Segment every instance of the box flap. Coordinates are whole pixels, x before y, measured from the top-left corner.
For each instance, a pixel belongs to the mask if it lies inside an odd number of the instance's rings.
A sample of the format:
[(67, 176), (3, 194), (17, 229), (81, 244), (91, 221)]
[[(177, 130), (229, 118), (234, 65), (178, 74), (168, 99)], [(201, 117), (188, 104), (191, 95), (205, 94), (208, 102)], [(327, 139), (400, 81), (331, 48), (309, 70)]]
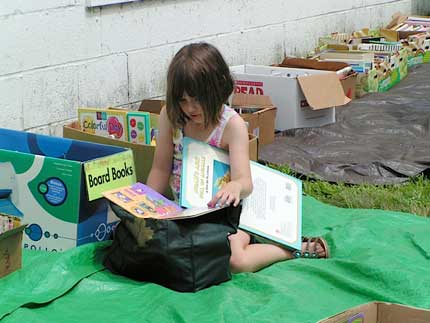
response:
[(351, 45), (347, 44), (329, 44), (328, 46), (327, 44), (327, 49), (338, 50), (345, 50), (347, 51), (351, 49)]
[(1, 234), (0, 235), (0, 241), (5, 239), (11, 236), (24, 230), (27, 225), (28, 224), (23, 224), (25, 225), (21, 225), (13, 229), (7, 231)]
[(392, 15), (392, 19), (388, 25), (385, 27), (388, 29), (390, 29), (396, 26), (397, 25), (402, 23), (407, 20), (408, 17), (404, 15), (401, 14), (401, 12), (397, 12)]
[(163, 100), (143, 100), (138, 110), (140, 111), (144, 111), (149, 112), (156, 114), (159, 114), (162, 108), (165, 104), (165, 101)]
[(319, 61), (314, 59), (310, 59), (294, 58), (285, 57), (281, 64), (278, 65), (281, 67), (304, 68), (309, 69), (324, 70), (333, 71), (337, 71), (349, 66), (349, 64), (342, 62), (337, 62)]
[(315, 110), (345, 105), (352, 100), (346, 97), (339, 79), (336, 73), (332, 72), (328, 72), (323, 74), (310, 75), (306, 76), (300, 76), (297, 78), (304, 95), (310, 107)]
[(394, 30), (381, 28), (380, 31), (381, 36), (382, 36), (388, 41), (397, 41), (399, 40), (399, 36), (398, 32)]
[(271, 100), (269, 96), (259, 95), (255, 95), (239, 93), (237, 93), (233, 95), (232, 100), (232, 106), (250, 106), (269, 107), (273, 107), (272, 101)]

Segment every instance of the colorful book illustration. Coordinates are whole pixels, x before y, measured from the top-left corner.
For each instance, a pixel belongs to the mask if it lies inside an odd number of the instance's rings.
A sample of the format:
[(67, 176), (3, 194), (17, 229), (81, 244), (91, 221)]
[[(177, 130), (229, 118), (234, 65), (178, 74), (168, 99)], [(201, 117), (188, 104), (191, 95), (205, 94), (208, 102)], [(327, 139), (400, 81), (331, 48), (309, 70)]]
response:
[(170, 220), (189, 218), (200, 216), (217, 210), (220, 208), (208, 208), (208, 206), (185, 209), (182, 208), (177, 204), (165, 197), (148, 186), (141, 183), (135, 183), (135, 184), (103, 192), (103, 196), (112, 202), (118, 205), (133, 215), (139, 218), (150, 218)]
[[(290, 248), (301, 249), (301, 219), (302, 197), (302, 185), (301, 181), (293, 177), (270, 168), (251, 161), (251, 172), (254, 189), (250, 196), (243, 200), (240, 222), (240, 228), (253, 234)], [(205, 206), (224, 184), (230, 180), (229, 156), (225, 151), (211, 146), (206, 143), (185, 137), (183, 143), (183, 158), (181, 182), (180, 203), (182, 207), (200, 207)]]

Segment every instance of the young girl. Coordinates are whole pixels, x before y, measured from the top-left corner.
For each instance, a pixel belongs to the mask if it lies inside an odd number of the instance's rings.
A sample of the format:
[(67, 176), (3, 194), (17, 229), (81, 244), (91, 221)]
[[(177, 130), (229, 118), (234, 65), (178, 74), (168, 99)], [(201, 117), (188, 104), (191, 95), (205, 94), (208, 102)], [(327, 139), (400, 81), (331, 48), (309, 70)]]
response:
[[(168, 69), (167, 82), (166, 105), (160, 113), (159, 131), (153, 165), (146, 184), (163, 194), (170, 184), (175, 200), (179, 200), (182, 156), (182, 140), (185, 135), (223, 149), (229, 152), (231, 173), (231, 180), (220, 189), (210, 202), (208, 200), (208, 206), (223, 205), (238, 205), (241, 199), (245, 198), (253, 191), (249, 160), (249, 150), (247, 126), (241, 117), (232, 109), (225, 104), (233, 90), (234, 84), (227, 65), (219, 51), (211, 45), (206, 43), (194, 43), (183, 47), (174, 57)], [(250, 235), (239, 229), (236, 234), (230, 235), (231, 255), (230, 263), (232, 272), (254, 272), (275, 262), (293, 258), (291, 251), (269, 244), (250, 244)], [(303, 243), (302, 252), (307, 251), (317, 257), (327, 257), (328, 250), (323, 240), (314, 240), (309, 239)]]

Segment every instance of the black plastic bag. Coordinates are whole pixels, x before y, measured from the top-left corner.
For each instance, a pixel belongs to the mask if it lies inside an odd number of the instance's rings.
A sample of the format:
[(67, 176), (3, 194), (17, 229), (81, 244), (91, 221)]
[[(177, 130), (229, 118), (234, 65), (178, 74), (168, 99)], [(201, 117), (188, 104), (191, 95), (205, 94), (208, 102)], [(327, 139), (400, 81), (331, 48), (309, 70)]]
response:
[(242, 206), (225, 208), (199, 217), (180, 220), (137, 219), (121, 208), (112, 204), (112, 209), (122, 219), (115, 231), (113, 241), (104, 260), (104, 264), (110, 271), (136, 280), (153, 282), (177, 291), (186, 292), (194, 292), (202, 289), (231, 279), (231, 273), (229, 263), (231, 253), (228, 235), (236, 233)]

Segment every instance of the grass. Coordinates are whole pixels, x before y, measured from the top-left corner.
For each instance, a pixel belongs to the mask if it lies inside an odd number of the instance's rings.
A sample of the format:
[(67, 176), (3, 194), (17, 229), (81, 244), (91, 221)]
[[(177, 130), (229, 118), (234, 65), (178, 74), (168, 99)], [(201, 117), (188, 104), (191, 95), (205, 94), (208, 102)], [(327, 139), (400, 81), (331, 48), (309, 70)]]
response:
[(303, 188), (305, 193), (325, 203), (346, 208), (357, 208), (380, 209), (405, 212), (430, 217), (430, 179), (424, 175), (419, 175), (402, 184), (388, 185), (373, 185), (369, 184), (353, 185), (338, 183), (331, 183), (324, 181), (316, 180), (297, 175), (287, 166), (282, 166), (270, 164), (269, 166), (280, 171), (300, 178), (303, 182)]

